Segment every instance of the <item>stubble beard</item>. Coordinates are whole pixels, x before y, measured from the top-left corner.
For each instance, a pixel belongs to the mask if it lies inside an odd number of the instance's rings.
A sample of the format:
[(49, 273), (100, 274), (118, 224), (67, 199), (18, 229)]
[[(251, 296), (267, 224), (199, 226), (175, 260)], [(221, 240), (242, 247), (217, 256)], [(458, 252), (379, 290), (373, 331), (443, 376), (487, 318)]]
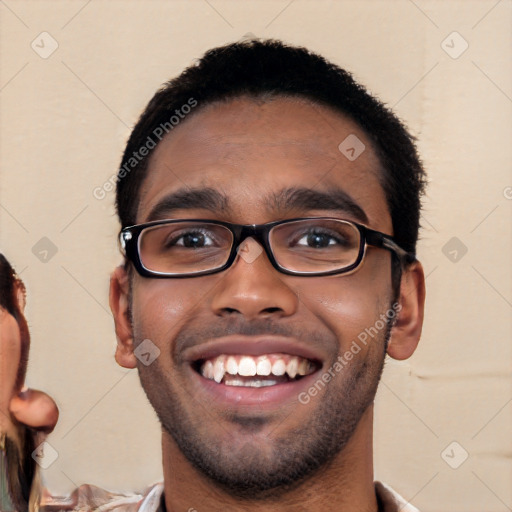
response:
[[(206, 409), (207, 404), (199, 404), (191, 410), (200, 411), (201, 417), (192, 417), (180, 401), (179, 387), (173, 385), (170, 378), (156, 360), (149, 368), (139, 368), (141, 383), (161, 423), (163, 429), (174, 441), (181, 452), (192, 465), (217, 486), (232, 496), (249, 500), (265, 500), (278, 498), (302, 484), (332, 462), (347, 445), (364, 413), (373, 402), (384, 364), (385, 354), (391, 331), (392, 324), (389, 320), (382, 332), (370, 341), (376, 346), (369, 353), (369, 357), (360, 365), (345, 366), (325, 387), (314, 414), (298, 428), (287, 431), (286, 436), (279, 435), (279, 427), (268, 437), (271, 446), (262, 447), (257, 434), (269, 421), (261, 416), (248, 417), (226, 416), (223, 420), (229, 420), (235, 429), (243, 429), (248, 440), (240, 445), (229, 440), (224, 442), (211, 436), (208, 432), (208, 425), (213, 419)], [(184, 400), (195, 401), (181, 392)], [(344, 381), (336, 386), (336, 379)]]

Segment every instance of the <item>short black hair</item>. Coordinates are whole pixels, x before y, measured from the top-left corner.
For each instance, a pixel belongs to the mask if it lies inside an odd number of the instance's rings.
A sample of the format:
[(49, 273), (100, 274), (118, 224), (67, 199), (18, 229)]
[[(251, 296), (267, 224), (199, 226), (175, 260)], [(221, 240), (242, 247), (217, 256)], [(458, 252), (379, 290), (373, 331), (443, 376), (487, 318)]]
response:
[[(421, 203), (426, 181), (425, 173), (417, 152), (414, 138), (394, 113), (352, 78), (350, 73), (305, 48), (288, 45), (278, 40), (246, 40), (211, 49), (193, 65), (184, 70), (179, 76), (164, 84), (155, 94), (141, 115), (129, 138), (117, 177), (116, 206), (122, 228), (136, 223), (140, 187), (146, 175), (151, 151), (167, 133), (187, 115), (193, 115), (207, 105), (240, 97), (266, 98), (271, 97), (299, 97), (327, 107), (351, 119), (361, 127), (371, 140), (382, 167), (381, 183), (385, 193), (392, 221), (395, 241), (406, 251), (414, 254), (418, 237)], [(144, 157), (138, 153), (142, 148), (146, 148)]]

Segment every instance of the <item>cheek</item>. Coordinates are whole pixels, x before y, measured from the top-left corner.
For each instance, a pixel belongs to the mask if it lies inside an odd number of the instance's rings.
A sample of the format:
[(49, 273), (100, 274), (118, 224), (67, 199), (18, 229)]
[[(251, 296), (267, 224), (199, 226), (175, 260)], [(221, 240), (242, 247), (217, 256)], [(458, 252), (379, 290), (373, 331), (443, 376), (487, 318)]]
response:
[(373, 326), (390, 305), (391, 298), (391, 287), (390, 274), (383, 271), (382, 265), (387, 263), (377, 258), (375, 260), (365, 265), (352, 275), (324, 278), (312, 283), (305, 281), (298, 283), (297, 288), (302, 304), (311, 312), (335, 334), (339, 341), (339, 350), (344, 351), (367, 329)]
[(132, 312), (134, 335), (136, 343), (145, 339), (150, 339), (165, 355), (170, 355), (170, 344), (188, 318), (200, 304), (202, 294), (200, 287), (193, 284), (188, 280), (177, 280), (155, 279), (142, 281), (134, 284), (132, 292), (133, 299)]

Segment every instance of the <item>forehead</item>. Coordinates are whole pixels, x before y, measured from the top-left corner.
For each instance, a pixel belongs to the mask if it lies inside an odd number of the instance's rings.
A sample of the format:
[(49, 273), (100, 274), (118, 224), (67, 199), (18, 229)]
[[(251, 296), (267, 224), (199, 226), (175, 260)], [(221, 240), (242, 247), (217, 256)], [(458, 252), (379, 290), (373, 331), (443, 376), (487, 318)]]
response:
[(284, 191), (295, 189), (329, 192), (339, 191), (362, 208), (369, 226), (390, 230), (391, 223), (384, 193), (380, 183), (381, 168), (368, 137), (357, 124), (328, 108), (300, 99), (279, 97), (262, 102), (251, 98), (239, 98), (226, 102), (212, 104), (196, 112), (172, 130), (156, 148), (150, 158), (147, 174), (141, 188), (137, 218), (137, 222), (146, 222), (160, 201), (174, 192), (207, 189), (214, 189), (223, 197), (221, 208), (217, 202), (217, 218), (239, 223), (261, 223), (308, 212), (295, 202), (292, 211), (279, 211), (285, 203), (278, 201)]

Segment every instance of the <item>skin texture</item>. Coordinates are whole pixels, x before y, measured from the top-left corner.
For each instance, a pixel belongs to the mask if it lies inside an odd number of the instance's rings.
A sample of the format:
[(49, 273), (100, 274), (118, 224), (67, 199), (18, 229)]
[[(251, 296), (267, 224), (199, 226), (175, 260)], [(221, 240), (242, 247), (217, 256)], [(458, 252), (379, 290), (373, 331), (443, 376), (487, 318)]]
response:
[[(336, 503), (340, 510), (376, 511), (377, 505), (373, 484), (372, 441), (373, 400), (383, 363), (387, 336), (391, 335), (386, 353), (399, 360), (412, 355), (421, 333), (425, 292), (423, 270), (417, 262), (403, 272), (399, 298), (401, 311), (395, 324), (383, 330), (362, 349), (338, 375), (304, 406), (294, 396), (275, 407), (232, 405), (210, 399), (192, 373), (187, 354), (229, 333), (233, 335), (280, 335), (313, 350), (321, 361), (325, 372), (359, 335), (389, 309), (394, 299), (391, 280), (390, 252), (369, 247), (364, 264), (353, 275), (301, 278), (278, 273), (263, 254), (250, 263), (239, 256), (231, 268), (218, 274), (186, 279), (145, 279), (135, 274), (131, 280), (122, 266), (112, 274), (110, 299), (118, 340), (116, 359), (121, 366), (139, 369), (140, 380), (161, 421), (166, 505), (168, 511), (188, 510), (191, 506), (198, 510), (326, 510)], [(224, 204), (210, 209), (207, 202), (197, 208), (161, 212), (159, 218), (210, 218), (243, 224), (262, 223), (303, 216), (330, 216), (362, 222), (351, 212), (321, 208), (285, 207), (276, 198), (282, 190), (293, 187), (324, 191), (340, 188), (364, 210), (366, 226), (393, 235), (392, 223), (379, 179), (380, 167), (368, 138), (355, 123), (326, 108), (296, 99), (280, 98), (265, 102), (242, 98), (201, 109), (181, 123), (154, 151), (140, 196), (137, 223), (148, 222), (153, 208), (171, 192), (207, 187), (225, 194)], [(353, 133), (367, 146), (365, 150), (353, 163), (339, 152), (338, 144)], [(160, 356), (149, 366), (142, 365), (132, 352), (143, 339), (149, 339), (160, 349)]]
[[(37, 469), (32, 466), (30, 457), (32, 452), (54, 428), (58, 419), (58, 409), (52, 398), (42, 391), (25, 388), (24, 382), (27, 365), (30, 340), (27, 323), (23, 314), (25, 303), (25, 288), (22, 282), (15, 277), (9, 265), (2, 256), (2, 289), (2, 302), (8, 309), (0, 308), (0, 437), (3, 442), (2, 464), (7, 465), (2, 475), (2, 486), (8, 488), (8, 496), (2, 496), (1, 507), (11, 510), (32, 510), (38, 501), (39, 489), (37, 482)], [(30, 497), (23, 492), (23, 488), (31, 488)]]
[[(22, 365), (20, 359), (21, 353), (22, 335), (18, 321), (6, 310), (0, 307), (0, 382), (2, 383), (0, 397), (0, 429), (14, 439), (18, 439), (19, 432), (13, 420), (41, 431), (48, 433), (54, 429), (58, 419), (58, 409), (53, 399), (44, 392), (24, 387), (24, 375), (20, 373)], [(16, 296), (20, 313), (23, 314), (25, 306), (25, 294), (18, 284)], [(24, 343), (30, 343), (29, 338)]]
[(17, 433), (9, 414), (9, 407), (11, 399), (15, 393), (15, 383), (17, 378), (21, 349), (21, 339), (19, 327), (14, 317), (5, 310), (0, 308), (0, 380), (2, 384), (0, 395), (0, 430), (15, 438)]

